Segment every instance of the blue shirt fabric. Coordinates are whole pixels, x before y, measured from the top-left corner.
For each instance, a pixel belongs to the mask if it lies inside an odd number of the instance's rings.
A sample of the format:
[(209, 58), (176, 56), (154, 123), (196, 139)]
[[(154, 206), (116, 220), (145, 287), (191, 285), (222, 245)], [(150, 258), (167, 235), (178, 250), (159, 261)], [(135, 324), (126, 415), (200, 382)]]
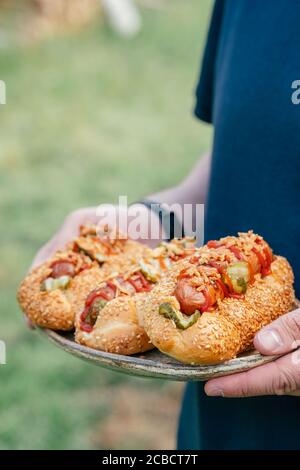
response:
[[(211, 180), (206, 214), (205, 233), (206, 240), (213, 239), (251, 229), (264, 236), (276, 252), (287, 257), (294, 268), (296, 293), (300, 296), (300, 106), (292, 103), (292, 82), (300, 78), (300, 0), (216, 0), (214, 7), (198, 86), (196, 92), (196, 117), (214, 125)], [(203, 393), (203, 383), (190, 383), (187, 387), (182, 409), (178, 434), (178, 449), (300, 449), (300, 398), (284, 396), (258, 397), (243, 399), (229, 399), (208, 397)]]

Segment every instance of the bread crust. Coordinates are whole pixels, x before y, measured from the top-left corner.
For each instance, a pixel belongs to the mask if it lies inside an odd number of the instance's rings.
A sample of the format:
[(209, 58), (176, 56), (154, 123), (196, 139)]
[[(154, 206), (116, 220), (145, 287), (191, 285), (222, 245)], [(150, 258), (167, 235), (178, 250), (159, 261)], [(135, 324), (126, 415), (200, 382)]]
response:
[[(41, 291), (41, 284), (51, 273), (51, 264), (58, 259), (65, 259), (67, 253), (59, 252), (52, 259), (33, 269), (25, 278), (18, 289), (17, 298), (22, 310), (35, 325), (56, 330), (72, 330), (74, 326), (75, 313), (80, 305), (83, 305), (87, 294), (95, 285), (103, 280), (103, 274), (97, 263), (92, 261), (88, 258), (84, 256), (84, 260), (88, 263), (90, 267), (80, 272), (71, 279), (67, 289), (55, 289), (52, 291)], [(71, 253), (74, 258), (78, 257), (83, 255)]]
[[(129, 269), (136, 264), (136, 260), (138, 256), (149, 256), (149, 248), (137, 242), (130, 240), (126, 240), (122, 246), (123, 252), (119, 254), (109, 256), (105, 262), (100, 266), (98, 262), (93, 260), (88, 256), (81, 253), (76, 253), (71, 250), (71, 243), (69, 250), (57, 252), (53, 257), (32, 270), (21, 283), (17, 293), (17, 298), (22, 310), (35, 325), (56, 330), (72, 330), (74, 327), (75, 316), (77, 312), (82, 310), (87, 295), (106, 278), (116, 272), (120, 273)], [(62, 260), (69, 256), (84, 262), (91, 267), (84, 270), (71, 279), (69, 286), (65, 289), (56, 289), (52, 291), (43, 292), (41, 289), (41, 282), (51, 275), (51, 266), (53, 262), (60, 259)]]
[[(75, 340), (79, 343), (95, 349), (103, 350), (107, 352), (128, 355), (144, 352), (153, 348), (148, 336), (143, 327), (143, 317), (139, 313), (149, 294), (144, 292), (131, 296), (125, 295), (121, 295), (110, 301), (102, 308), (99, 314), (91, 332), (82, 331), (80, 320), (82, 309), (77, 311), (75, 323), (76, 330), (75, 335)], [(150, 249), (144, 246), (128, 240), (126, 253), (127, 261), (126, 265), (128, 272), (133, 267), (138, 266), (138, 261), (142, 259), (148, 261), (155, 258), (155, 253)], [(176, 241), (168, 245), (157, 249), (158, 253), (163, 252), (166, 256), (168, 252), (168, 246), (171, 250), (173, 245), (179, 249), (181, 243)], [(118, 255), (111, 258), (109, 266), (111, 267), (118, 258)], [(123, 269), (123, 273), (127, 270)]]
[(189, 266), (189, 261), (185, 260), (175, 265), (154, 288), (143, 305), (140, 313), (143, 317), (145, 329), (152, 343), (161, 351), (184, 363), (195, 364), (213, 364), (234, 358), (239, 353), (244, 351), (250, 347), (257, 331), (281, 315), (291, 310), (295, 303), (295, 299), (293, 287), (293, 272), (287, 260), (277, 255), (271, 265), (273, 273), (263, 278), (258, 274), (253, 284), (249, 286), (243, 299), (226, 298), (218, 302), (218, 306), (213, 311), (203, 313), (195, 323), (185, 330), (178, 329), (173, 321), (159, 314), (159, 305), (164, 302), (169, 302), (179, 309), (178, 301), (173, 294), (177, 281), (178, 274), (185, 268)]
[(76, 313), (75, 326), (76, 327), (75, 338), (76, 342), (92, 348), (112, 353), (127, 355), (144, 352), (153, 348), (140, 320), (137, 311), (137, 303), (144, 302), (148, 294), (142, 293), (131, 296), (120, 296), (110, 301), (100, 312), (92, 331), (89, 333), (81, 330), (80, 325), (80, 312)]

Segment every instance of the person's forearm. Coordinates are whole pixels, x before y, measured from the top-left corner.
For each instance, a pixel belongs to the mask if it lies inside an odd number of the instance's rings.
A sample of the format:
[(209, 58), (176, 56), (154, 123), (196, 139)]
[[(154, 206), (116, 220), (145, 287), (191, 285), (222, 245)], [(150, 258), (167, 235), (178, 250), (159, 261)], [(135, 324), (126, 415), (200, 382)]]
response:
[(168, 204), (170, 205), (175, 203), (184, 204), (192, 203), (193, 204), (197, 203), (201, 204), (205, 204), (207, 196), (209, 183), (211, 162), (211, 154), (204, 154), (199, 160), (187, 177), (182, 180), (178, 185), (156, 193), (149, 195), (146, 199)]
[[(191, 203), (205, 204), (209, 184), (210, 164), (210, 155), (208, 154), (201, 157), (189, 175), (179, 184), (175, 187), (150, 195), (146, 199), (152, 201), (167, 204), (171, 206), (176, 203), (180, 205)], [(48, 258), (59, 249), (63, 249), (68, 241), (78, 234), (78, 227), (85, 223), (99, 223), (99, 215), (97, 215), (97, 206), (94, 207), (84, 208), (76, 210), (69, 214), (65, 219), (61, 227), (51, 239), (42, 247), (36, 255), (32, 266), (38, 265)], [(144, 220), (144, 224), (149, 224), (149, 213), (150, 215), (150, 225), (160, 225), (158, 216), (143, 205), (141, 204), (139, 208), (140, 214), (140, 220)], [(127, 207), (117, 207), (111, 211), (112, 226), (115, 219), (115, 210), (117, 211), (120, 219), (125, 220), (128, 216), (128, 211)], [(149, 234), (146, 240), (150, 246), (155, 246), (158, 240), (152, 240)], [(182, 223), (180, 211), (175, 211), (178, 218)], [(129, 236), (134, 235), (129, 232)]]
[(175, 205), (179, 205), (182, 209), (183, 204), (204, 204), (206, 203), (209, 184), (211, 163), (211, 154), (204, 154), (199, 160), (187, 177), (182, 180), (178, 185), (167, 189), (160, 192), (149, 195), (144, 199), (151, 201), (167, 204), (169, 206), (173, 206), (172, 209), (175, 213), (178, 219), (182, 222), (182, 210), (177, 210)]

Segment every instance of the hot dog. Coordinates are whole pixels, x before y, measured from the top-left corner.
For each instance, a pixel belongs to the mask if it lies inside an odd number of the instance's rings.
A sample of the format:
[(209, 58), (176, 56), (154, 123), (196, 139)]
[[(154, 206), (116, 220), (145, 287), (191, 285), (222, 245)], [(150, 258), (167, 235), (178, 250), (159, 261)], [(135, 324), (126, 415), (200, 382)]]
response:
[(51, 258), (36, 268), (27, 275), (19, 287), (17, 297), (22, 310), (34, 324), (43, 327), (58, 330), (72, 330), (74, 326), (75, 314), (79, 307), (82, 306), (88, 293), (104, 279), (116, 270), (120, 272), (125, 271), (132, 266), (132, 256), (144, 256), (149, 255), (150, 249), (140, 243), (128, 239), (118, 232), (114, 232), (106, 227), (102, 229), (103, 237), (97, 235), (97, 229), (94, 225), (80, 227), (80, 235), (68, 243), (65, 251), (58, 252)]
[(128, 273), (110, 278), (103, 282), (87, 296), (83, 309), (76, 317), (76, 331), (75, 338), (77, 342), (94, 348), (103, 350), (114, 353), (125, 354), (132, 354), (145, 351), (153, 348), (146, 333), (143, 328), (137, 315), (136, 304), (138, 297), (143, 295), (151, 290), (151, 281), (148, 281), (138, 268)]
[(126, 272), (114, 274), (99, 284), (87, 296), (84, 307), (76, 314), (76, 329), (75, 340), (84, 345), (109, 352), (127, 355), (145, 351), (154, 348), (143, 328), (142, 317), (139, 313), (138, 305), (143, 305), (148, 294), (164, 272), (173, 264), (195, 252), (194, 240), (186, 239), (182, 240), (174, 240), (170, 243), (163, 243), (150, 254), (142, 259), (136, 258), (135, 264)]
[[(106, 225), (98, 227), (94, 224), (90, 225), (85, 225), (80, 227), (79, 237), (77, 237), (69, 243), (68, 248), (75, 252), (81, 252), (99, 263), (99, 266), (106, 265), (119, 267), (119, 259), (120, 255), (123, 263), (126, 259), (126, 256), (146, 256), (149, 249), (143, 244), (130, 239), (124, 234), (117, 230), (110, 228)], [(124, 257), (121, 255), (127, 255)]]
[(145, 329), (152, 343), (162, 351), (183, 362), (197, 364), (217, 363), (234, 357), (251, 346), (256, 332), (265, 325), (292, 308), (294, 304), (293, 275), (292, 269), (285, 258), (273, 255), (271, 248), (262, 238), (251, 231), (247, 233), (240, 233), (238, 237), (227, 237), (209, 242), (188, 259), (179, 263), (167, 273), (149, 295), (143, 307)]
[(23, 311), (33, 323), (42, 327), (63, 330), (71, 330), (74, 326), (74, 318), (76, 306), (83, 301), (87, 293), (95, 282), (100, 282), (103, 278), (99, 265), (88, 257), (80, 253), (75, 253), (71, 251), (59, 252), (51, 259), (36, 268), (28, 274), (21, 284), (18, 291), (18, 301)]

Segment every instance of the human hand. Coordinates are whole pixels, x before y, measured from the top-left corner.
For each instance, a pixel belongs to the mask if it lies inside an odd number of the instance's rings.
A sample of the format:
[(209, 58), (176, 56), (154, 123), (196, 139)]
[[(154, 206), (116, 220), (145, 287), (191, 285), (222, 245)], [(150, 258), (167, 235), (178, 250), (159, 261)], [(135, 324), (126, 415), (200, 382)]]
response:
[[(129, 207), (123, 206), (104, 205), (105, 223), (112, 227), (119, 228), (123, 233), (122, 227), (127, 227), (127, 235), (132, 238), (141, 242), (144, 242), (150, 246), (156, 245), (159, 239), (151, 240), (151, 230), (154, 229), (154, 233), (161, 233), (160, 223), (158, 216), (147, 209), (144, 205), (138, 204)], [(89, 207), (78, 209), (70, 213), (64, 220), (61, 226), (51, 239), (47, 243), (42, 246), (35, 256), (30, 269), (42, 263), (54, 254), (58, 249), (63, 249), (68, 242), (79, 234), (79, 226), (86, 224), (101, 224), (101, 206), (96, 207)], [(137, 225), (145, 226), (147, 231), (143, 233), (144, 238), (137, 238)], [(25, 314), (24, 319), (28, 327), (34, 330), (34, 326)], [(138, 215), (138, 224), (129, 224)]]
[(210, 396), (235, 397), (246, 397), (266, 395), (287, 395), (300, 396), (300, 349), (296, 350), (300, 345), (300, 308), (281, 317), (258, 332), (255, 338), (254, 343), (255, 348), (261, 353), (265, 355), (283, 355), (275, 361), (244, 372), (220, 378), (213, 379), (207, 382), (205, 386), (205, 393)]
[(63, 248), (69, 240), (78, 235), (80, 225), (87, 223), (97, 223), (96, 207), (87, 207), (78, 209), (68, 214), (64, 220), (58, 231), (54, 234), (52, 238), (43, 245), (36, 254), (33, 260), (31, 267), (32, 268), (42, 263), (51, 256), (58, 250)]

